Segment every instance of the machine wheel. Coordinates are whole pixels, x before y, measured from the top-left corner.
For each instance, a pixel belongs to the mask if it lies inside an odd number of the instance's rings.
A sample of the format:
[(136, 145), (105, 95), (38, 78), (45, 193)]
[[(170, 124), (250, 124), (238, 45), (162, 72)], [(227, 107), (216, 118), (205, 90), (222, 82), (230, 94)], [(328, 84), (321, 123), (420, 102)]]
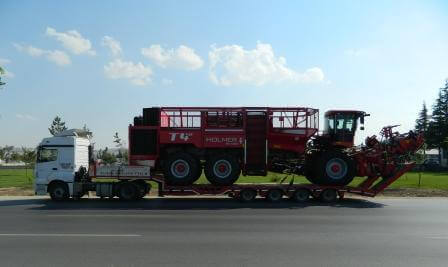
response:
[(129, 201), (135, 200), (139, 197), (139, 193), (138, 186), (130, 182), (124, 182), (119, 186), (118, 193), (120, 200)]
[(338, 195), (336, 190), (332, 189), (324, 189), (319, 196), (320, 200), (326, 203), (331, 203), (336, 202), (337, 198)]
[(283, 195), (283, 191), (279, 189), (272, 189), (268, 191), (266, 195), (266, 200), (268, 200), (270, 202), (278, 202), (282, 200)]
[(198, 169), (200, 168), (199, 161), (189, 154), (184, 152), (178, 152), (168, 157), (167, 161), (164, 165), (164, 175), (167, 183), (171, 185), (190, 185), (194, 183), (194, 181), (198, 179), (200, 175)]
[(239, 196), (239, 200), (242, 202), (249, 202), (253, 201), (256, 197), (257, 196), (257, 192), (255, 190), (251, 189), (243, 189), (242, 191), (241, 189)]
[(308, 166), (306, 168), (306, 176), (309, 181), (315, 184), (324, 185), (332, 185), (341, 186), (349, 184), (353, 179), (356, 173), (355, 162), (351, 159), (345, 154), (341, 152), (337, 151), (326, 151), (328, 152), (323, 152), (319, 155), (311, 158), (311, 160), (307, 162)]
[(308, 189), (300, 188), (302, 189), (297, 189), (293, 194), (291, 198), (293, 201), (301, 203), (309, 201), (310, 196), (310, 192)]
[(52, 184), (49, 189), (50, 196), (53, 201), (64, 201), (69, 199), (69, 190), (67, 184), (63, 182), (59, 182)]
[(196, 174), (192, 177), (194, 177), (193, 179), (193, 183), (195, 182), (201, 177), (202, 173), (202, 167), (201, 162), (200, 160), (196, 158), (197, 159), (195, 159), (197, 163), (196, 163), (198, 167), (197, 170)]
[(237, 160), (234, 156), (223, 154), (218, 155), (214, 156), (207, 160), (205, 167), (205, 174), (207, 179), (211, 184), (220, 186), (224, 186), (233, 184), (239, 177), (241, 170), (240, 166)]

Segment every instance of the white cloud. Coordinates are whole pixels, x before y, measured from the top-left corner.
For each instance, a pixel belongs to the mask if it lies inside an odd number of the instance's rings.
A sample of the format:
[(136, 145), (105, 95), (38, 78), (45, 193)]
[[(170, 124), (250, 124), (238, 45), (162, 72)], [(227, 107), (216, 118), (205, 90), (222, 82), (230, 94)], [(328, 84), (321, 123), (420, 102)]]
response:
[(63, 66), (71, 64), (71, 60), (68, 54), (62, 51), (58, 50), (45, 50), (31, 46), (32, 45), (23, 45), (14, 43), (13, 45), (15, 46), (18, 51), (25, 52), (31, 56), (34, 57), (39, 57), (43, 56), (48, 60), (58, 65)]
[(200, 56), (197, 55), (193, 49), (183, 45), (181, 45), (176, 49), (165, 49), (160, 45), (156, 44), (146, 48), (141, 48), (141, 53), (146, 57), (154, 62), (158, 65), (164, 68), (174, 68), (192, 71), (192, 70), (196, 70), (202, 67), (204, 63)]
[(292, 70), (286, 66), (286, 59), (283, 57), (276, 57), (270, 44), (258, 43), (255, 49), (251, 50), (245, 50), (242, 46), (234, 45), (230, 45), (219, 47), (212, 46), (209, 56), (210, 66), (209, 74), (210, 78), (215, 84), (225, 86), (231, 86), (237, 84), (248, 84), (258, 86), (262, 86), (269, 83), (291, 82), (294, 83), (314, 83), (324, 81), (324, 72), (318, 67), (309, 68), (302, 73)]
[(141, 86), (145, 85), (151, 81), (152, 70), (149, 66), (145, 66), (141, 63), (136, 63), (123, 61), (120, 59), (115, 59), (104, 66), (104, 71), (106, 76), (111, 79), (128, 79), (132, 84), (136, 85)]
[(70, 58), (65, 52), (57, 50), (53, 50), (55, 51), (48, 51), (46, 52), (46, 56), (48, 60), (53, 62), (57, 64), (58, 65), (62, 66), (71, 64), (71, 62)]
[(8, 59), (4, 58), (0, 58), (0, 65), (6, 65), (10, 63), (11, 61)]
[(122, 48), (121, 47), (120, 42), (109, 36), (104, 36), (102, 39), (102, 45), (108, 47), (110, 50), (113, 56), (120, 56), (122, 52)]
[(95, 55), (96, 53), (92, 48), (91, 42), (83, 37), (80, 33), (75, 30), (71, 30), (66, 32), (58, 32), (53, 28), (47, 26), (46, 33), (47, 36), (53, 37), (57, 40), (62, 43), (63, 47), (72, 53), (77, 55), (81, 54), (86, 53), (90, 55)]
[(35, 121), (38, 119), (28, 114), (16, 114), (16, 117), (19, 119), (23, 119), (28, 120)]

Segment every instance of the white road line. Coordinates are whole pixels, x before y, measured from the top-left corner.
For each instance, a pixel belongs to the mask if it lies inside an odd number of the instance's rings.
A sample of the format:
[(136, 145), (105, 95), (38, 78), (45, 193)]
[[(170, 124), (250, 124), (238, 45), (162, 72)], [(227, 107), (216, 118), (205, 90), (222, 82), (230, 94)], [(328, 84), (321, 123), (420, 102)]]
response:
[(142, 215), (134, 214), (55, 214), (51, 215), (46, 215), (49, 217), (134, 217), (138, 218), (139, 217), (143, 218), (154, 217), (168, 217), (179, 216), (175, 214), (171, 215), (167, 215), (149, 214), (140, 214)]
[(51, 234), (39, 233), (35, 234), (31, 233), (0, 233), (0, 237), (4, 236), (9, 237), (7, 236), (16, 237), (140, 237), (143, 235), (133, 234), (77, 234), (59, 233)]
[(448, 236), (427, 236), (424, 238), (431, 239), (446, 240), (448, 240)]

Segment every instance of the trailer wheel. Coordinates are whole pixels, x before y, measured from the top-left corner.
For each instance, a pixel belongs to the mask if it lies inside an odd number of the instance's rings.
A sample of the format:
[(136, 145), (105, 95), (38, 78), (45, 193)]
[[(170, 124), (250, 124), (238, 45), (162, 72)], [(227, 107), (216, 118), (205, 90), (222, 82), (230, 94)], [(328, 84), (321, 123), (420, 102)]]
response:
[(205, 174), (207, 179), (211, 184), (220, 186), (224, 186), (233, 184), (239, 177), (241, 170), (240, 166), (237, 160), (234, 156), (223, 154), (212, 156), (212, 157), (206, 161), (205, 170)]
[(309, 201), (310, 196), (310, 192), (308, 189), (300, 188), (302, 189), (297, 189), (293, 194), (291, 198), (293, 201), (301, 203)]
[(307, 173), (307, 177), (312, 183), (322, 185), (332, 185), (341, 186), (349, 184), (353, 179), (356, 173), (356, 169), (355, 162), (345, 154), (341, 152), (337, 151), (326, 151), (328, 152), (323, 152), (307, 164), (311, 165), (306, 167), (309, 171)]
[(183, 152), (178, 152), (168, 157), (164, 167), (164, 175), (167, 183), (171, 185), (189, 185), (193, 184), (195, 180), (199, 178), (198, 171), (200, 167), (198, 161), (194, 157), (187, 153)]
[(139, 196), (139, 192), (138, 187), (134, 184), (130, 182), (124, 182), (119, 186), (118, 193), (119, 199), (125, 201), (129, 201), (136, 200)]
[(324, 189), (319, 196), (320, 200), (326, 203), (331, 203), (336, 202), (337, 198), (338, 195), (336, 190), (334, 189)]
[(64, 201), (69, 199), (69, 190), (67, 184), (63, 182), (55, 182), (57, 183), (53, 183), (49, 188), (48, 191), (50, 194), (51, 199), (54, 201)]
[(257, 192), (255, 190), (251, 189), (243, 189), (242, 191), (241, 189), (239, 196), (239, 200), (242, 202), (249, 202), (253, 201), (256, 197), (257, 196)]
[(283, 195), (283, 191), (279, 189), (272, 189), (268, 191), (266, 195), (266, 200), (268, 200), (270, 202), (280, 202), (278, 201), (282, 200)]

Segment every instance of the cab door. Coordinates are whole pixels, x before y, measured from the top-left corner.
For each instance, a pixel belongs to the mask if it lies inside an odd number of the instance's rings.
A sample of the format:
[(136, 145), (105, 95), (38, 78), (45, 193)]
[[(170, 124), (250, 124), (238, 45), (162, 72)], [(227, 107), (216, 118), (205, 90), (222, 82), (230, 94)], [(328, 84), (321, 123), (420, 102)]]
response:
[(38, 150), (36, 165), (35, 170), (35, 176), (36, 184), (47, 184), (57, 176), (58, 168), (58, 147), (51, 147), (41, 146)]

